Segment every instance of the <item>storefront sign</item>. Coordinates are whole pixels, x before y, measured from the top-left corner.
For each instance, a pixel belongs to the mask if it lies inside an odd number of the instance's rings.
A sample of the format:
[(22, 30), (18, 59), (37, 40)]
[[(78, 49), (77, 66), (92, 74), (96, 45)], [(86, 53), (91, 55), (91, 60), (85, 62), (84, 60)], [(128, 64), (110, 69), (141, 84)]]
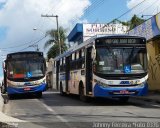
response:
[(83, 41), (87, 40), (88, 39), (93, 36), (98, 35), (114, 34), (126, 34), (127, 30), (127, 26), (125, 26), (121, 24), (83, 24)]

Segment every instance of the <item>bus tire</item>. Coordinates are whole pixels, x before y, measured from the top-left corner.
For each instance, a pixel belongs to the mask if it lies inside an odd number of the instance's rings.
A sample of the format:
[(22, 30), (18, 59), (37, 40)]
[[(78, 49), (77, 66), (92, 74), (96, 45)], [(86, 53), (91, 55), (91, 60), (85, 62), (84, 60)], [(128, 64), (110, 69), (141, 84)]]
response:
[(6, 88), (2, 82), (1, 91), (1, 93), (4, 94), (7, 92), (6, 89)]
[(62, 81), (60, 84), (60, 95), (63, 96), (65, 95), (65, 92), (63, 90)]
[(86, 102), (88, 101), (88, 97), (84, 95), (85, 91), (84, 93), (84, 88), (83, 84), (80, 84), (79, 89), (79, 98), (81, 101)]
[(119, 101), (122, 103), (127, 103), (129, 99), (129, 97), (119, 97)]
[(6, 89), (5, 91), (4, 86), (2, 86), (1, 89), (1, 93), (4, 94), (6, 93)]
[(42, 92), (37, 92), (36, 95), (37, 98), (42, 98)]

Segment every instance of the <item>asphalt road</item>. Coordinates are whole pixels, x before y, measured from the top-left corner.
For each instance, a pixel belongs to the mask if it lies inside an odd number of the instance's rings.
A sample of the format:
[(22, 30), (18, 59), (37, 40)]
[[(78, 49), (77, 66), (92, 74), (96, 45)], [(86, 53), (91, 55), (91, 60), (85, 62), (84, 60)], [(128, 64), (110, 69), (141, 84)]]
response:
[[(106, 99), (100, 99), (102, 98), (95, 99), (91, 99), (90, 103), (85, 103), (79, 100), (77, 96), (73, 95), (67, 96), (60, 96), (59, 92), (53, 91), (48, 91), (43, 93), (43, 98), (39, 99), (35, 98), (35, 96), (17, 96), (13, 99), (8, 102), (4, 107), (3, 112), (7, 115), (26, 121), (26, 123), (17, 123), (15, 127), (26, 128), (56, 128), (86, 128), (101, 127), (100, 122), (106, 124), (102, 126), (110, 128), (114, 127), (118, 128), (124, 125), (128, 125), (125, 127), (130, 127), (131, 125), (137, 127), (141, 125), (147, 127), (151, 126), (160, 127), (160, 124), (156, 122), (160, 122), (160, 104), (138, 100), (133, 98), (129, 100), (129, 102), (124, 104), (119, 102), (118, 100)], [(125, 124), (130, 121), (132, 123)], [(122, 124), (118, 124), (119, 121)]]

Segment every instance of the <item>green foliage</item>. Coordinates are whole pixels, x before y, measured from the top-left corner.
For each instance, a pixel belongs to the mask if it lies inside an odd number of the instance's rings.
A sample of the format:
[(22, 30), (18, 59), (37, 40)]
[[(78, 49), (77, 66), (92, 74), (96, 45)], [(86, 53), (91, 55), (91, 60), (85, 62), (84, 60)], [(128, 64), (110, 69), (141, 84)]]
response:
[[(49, 35), (50, 39), (45, 43), (44, 48), (50, 47), (47, 53), (47, 55), (48, 59), (53, 58), (54, 58), (59, 55), (60, 52), (58, 38), (58, 34), (57, 29), (53, 29), (48, 31), (47, 30), (46, 35)], [(67, 46), (65, 42), (67, 38), (66, 33), (67, 30), (62, 27), (59, 27), (60, 42), (61, 48), (61, 53), (62, 53), (67, 50)]]
[(143, 19), (138, 17), (138, 16), (135, 15), (131, 18), (132, 19), (126, 22), (122, 21), (118, 21), (124, 25), (128, 26), (129, 27), (129, 31), (130, 30), (141, 24), (147, 20), (145, 20)]
[(143, 23), (145, 20), (140, 18), (135, 15), (131, 18), (130, 23), (130, 30)]
[[(59, 55), (59, 45), (57, 44), (55, 44), (48, 50), (47, 54), (47, 58), (50, 59), (50, 58), (54, 58)], [(68, 49), (65, 43), (63, 43), (65, 44), (61, 46), (61, 52), (63, 53), (64, 52)]]
[(130, 30), (141, 24), (147, 20), (137, 17), (139, 16), (134, 15), (131, 19), (132, 20), (127, 21), (127, 22), (119, 20), (120, 19), (113, 19), (110, 23), (116, 24), (117, 23), (121, 23), (121, 24), (129, 27), (129, 31)]
[(54, 45), (48, 50), (47, 55), (48, 60), (51, 58), (53, 58), (59, 55), (59, 45), (56, 44)]

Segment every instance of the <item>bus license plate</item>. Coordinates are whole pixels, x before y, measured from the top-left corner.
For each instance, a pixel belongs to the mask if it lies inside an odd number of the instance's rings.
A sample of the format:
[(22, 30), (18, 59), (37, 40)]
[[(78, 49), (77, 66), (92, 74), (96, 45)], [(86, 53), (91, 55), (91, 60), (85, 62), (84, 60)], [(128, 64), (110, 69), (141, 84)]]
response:
[(121, 90), (120, 93), (121, 94), (129, 94), (129, 91), (125, 90)]
[(30, 91), (32, 89), (28, 87), (27, 87), (23, 89), (26, 91)]

